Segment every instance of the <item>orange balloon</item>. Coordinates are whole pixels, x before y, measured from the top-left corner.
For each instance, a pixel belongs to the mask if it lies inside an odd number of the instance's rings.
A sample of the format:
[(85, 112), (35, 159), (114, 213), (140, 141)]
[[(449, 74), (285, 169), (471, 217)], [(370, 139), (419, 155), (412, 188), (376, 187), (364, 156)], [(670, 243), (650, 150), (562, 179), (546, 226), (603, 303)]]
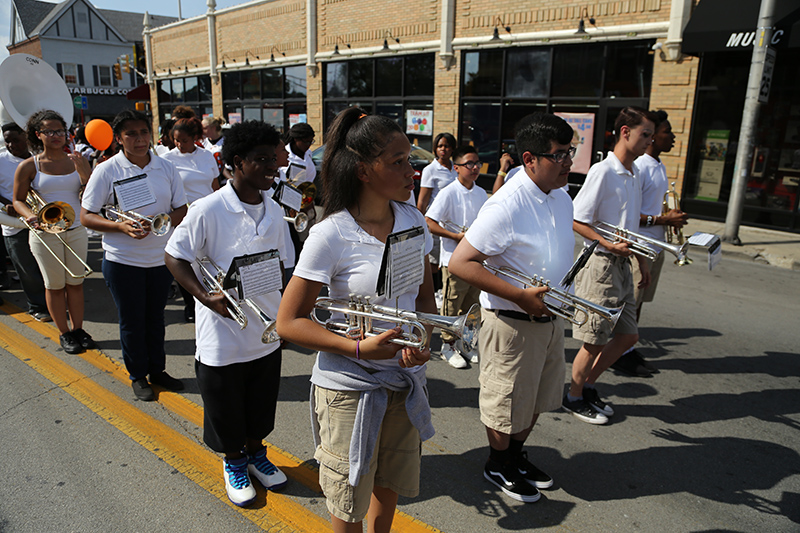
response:
[(102, 150), (109, 148), (113, 140), (113, 132), (111, 126), (105, 121), (101, 119), (93, 119), (87, 123), (84, 132), (87, 140), (95, 149)]

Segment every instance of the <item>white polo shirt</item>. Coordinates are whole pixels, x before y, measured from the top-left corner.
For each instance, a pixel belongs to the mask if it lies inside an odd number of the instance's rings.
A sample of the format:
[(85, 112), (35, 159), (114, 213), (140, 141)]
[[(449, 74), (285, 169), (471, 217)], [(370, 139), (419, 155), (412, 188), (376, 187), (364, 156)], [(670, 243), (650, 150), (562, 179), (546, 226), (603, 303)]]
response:
[[(441, 190), (426, 212), (425, 216), (444, 226), (443, 221), (447, 220), (461, 226), (471, 227), (481, 208), (488, 199), (488, 195), (484, 189), (474, 184), (472, 189), (468, 189), (457, 179)], [(458, 243), (452, 239), (441, 237), (440, 242), (440, 265), (445, 267), (449, 265), (449, 260)]]
[[(348, 211), (342, 210), (329, 216), (312, 227), (294, 271), (294, 276), (328, 285), (331, 297), (347, 300), (350, 294), (371, 297), (371, 303), (395, 307), (395, 301), (376, 296), (376, 289), (380, 266), (385, 245), (360, 227)], [(424, 254), (431, 253), (432, 239), (422, 215), (416, 208), (405, 203), (391, 202), (395, 217), (392, 233), (416, 227), (423, 227), (425, 234)], [(397, 361), (400, 357), (399, 353), (393, 360), (360, 360), (362, 366), (381, 370), (388, 369), (395, 370), (399, 369)], [(399, 296), (398, 309), (415, 310), (418, 288)], [(393, 328), (394, 324), (375, 321), (375, 325), (384, 328)], [(340, 314), (335, 314), (333, 318), (339, 321), (344, 320)], [(416, 372), (423, 367), (413, 367), (407, 371)]]
[[(572, 200), (563, 189), (555, 189), (546, 194), (535, 184), (525, 172), (519, 172), (485, 203), (465, 237), (476, 250), (488, 256), (487, 263), (495, 267), (508, 266), (529, 276), (538, 275), (551, 282), (555, 288), (573, 264), (574, 239), (572, 227), (573, 215)], [(524, 311), (514, 303), (482, 290), (480, 297), (481, 306), (485, 309)], [(523, 286), (503, 276), (503, 280), (517, 286)]]
[(316, 176), (316, 171), (310, 150), (306, 151), (303, 157), (297, 156), (292, 150), (290, 144), (286, 144), (286, 149), (289, 155), (289, 164), (304, 166), (306, 169), (300, 169), (292, 165), (291, 175), (287, 176), (287, 171), (290, 167), (281, 167), (283, 179), (295, 180), (291, 182), (295, 187), (304, 182), (313, 182)]
[[(0, 195), (8, 200), (13, 202), (13, 190), (15, 173), (17, 168), (24, 160), (13, 155), (5, 150), (0, 153)], [(23, 230), (16, 228), (10, 226), (2, 225), (2, 236), (12, 236)]]
[[(181, 180), (173, 164), (151, 153), (149, 163), (142, 169), (127, 159), (122, 151), (96, 167), (85, 189), (81, 206), (89, 212), (100, 213), (103, 206), (115, 203), (113, 182), (145, 174), (153, 190), (156, 199), (154, 203), (134, 210), (138, 213), (145, 216), (152, 216), (164, 212), (168, 213), (186, 204), (186, 197)], [(144, 268), (164, 266), (164, 251), (169, 235), (157, 236), (150, 233), (142, 239), (138, 240), (120, 232), (103, 233), (103, 248), (105, 252), (105, 259), (117, 263)]]
[[(656, 216), (661, 215), (664, 198), (669, 186), (665, 165), (659, 160), (648, 154), (644, 154), (635, 160), (635, 164), (638, 170), (642, 185), (642, 201), (641, 214)], [(666, 227), (662, 225), (649, 227), (641, 223), (640, 217), (640, 225), (636, 232), (658, 240), (664, 241), (666, 236)], [(643, 243), (655, 252), (659, 253), (663, 250), (655, 246)]]
[[(282, 261), (286, 262), (289, 256), (286, 246), (282, 208), (269, 197), (271, 191), (262, 191), (264, 214), (258, 225), (248, 213), (231, 185), (227, 184), (219, 190), (210, 195), (192, 203), (185, 218), (172, 234), (166, 246), (166, 253), (175, 258), (184, 260), (192, 264), (198, 279), (202, 279), (194, 263), (197, 258), (209, 257), (221, 268), (227, 271), (235, 257), (278, 249)], [(242, 331), (234, 320), (223, 317), (196, 300), (195, 304), (196, 322), (196, 359), (206, 365), (216, 367), (255, 360), (279, 348), (279, 343), (264, 344), (260, 341), (265, 325), (251, 308), (242, 302), (242, 307), (248, 319), (248, 326)], [(279, 290), (252, 299), (270, 317), (276, 319), (281, 297)]]
[(192, 203), (214, 192), (211, 183), (219, 176), (219, 168), (216, 160), (211, 152), (203, 148), (198, 147), (191, 153), (183, 153), (176, 147), (160, 157), (174, 164), (182, 181), (188, 202)]
[[(581, 188), (574, 201), (574, 220), (591, 225), (601, 221), (638, 233), (642, 198), (642, 183), (638, 176), (637, 166), (633, 164), (633, 172), (629, 172), (622, 164), (613, 152), (609, 152), (607, 158), (591, 167)], [(605, 247), (597, 246), (596, 252), (611, 253)], [(586, 246), (592, 242), (584, 239)]]
[(420, 186), (432, 189), (430, 203), (434, 200), (439, 192), (455, 180), (457, 179), (457, 172), (454, 166), (449, 169), (438, 162), (439, 161), (435, 159), (424, 168), (421, 175)]

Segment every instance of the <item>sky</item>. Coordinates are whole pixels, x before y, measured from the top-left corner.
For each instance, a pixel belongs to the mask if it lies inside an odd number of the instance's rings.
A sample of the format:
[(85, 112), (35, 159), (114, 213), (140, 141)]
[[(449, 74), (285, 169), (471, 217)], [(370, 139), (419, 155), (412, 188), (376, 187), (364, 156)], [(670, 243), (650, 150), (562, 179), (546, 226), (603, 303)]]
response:
[[(97, 8), (125, 11), (132, 11), (142, 13), (146, 11), (153, 14), (178, 17), (179, 1), (181, 5), (181, 12), (184, 19), (204, 14), (207, 10), (206, 0), (138, 0), (131, 2), (120, 0), (87, 0)], [(9, 42), (11, 6), (11, 0), (0, 0), (0, 52), (0, 62), (8, 56), (7, 46)], [(216, 0), (217, 10), (239, 4), (245, 3), (245, 0)], [(53, 4), (61, 3), (53, 1)]]

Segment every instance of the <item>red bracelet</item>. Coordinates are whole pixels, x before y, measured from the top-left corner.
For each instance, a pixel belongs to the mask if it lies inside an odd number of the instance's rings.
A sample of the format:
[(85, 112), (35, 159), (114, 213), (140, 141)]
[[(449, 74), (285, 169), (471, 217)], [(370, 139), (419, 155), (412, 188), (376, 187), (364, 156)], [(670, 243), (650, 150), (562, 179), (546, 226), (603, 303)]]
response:
[(360, 349), (359, 344), (360, 346), (360, 340), (357, 340), (356, 351), (356, 359), (359, 360), (360, 360)]

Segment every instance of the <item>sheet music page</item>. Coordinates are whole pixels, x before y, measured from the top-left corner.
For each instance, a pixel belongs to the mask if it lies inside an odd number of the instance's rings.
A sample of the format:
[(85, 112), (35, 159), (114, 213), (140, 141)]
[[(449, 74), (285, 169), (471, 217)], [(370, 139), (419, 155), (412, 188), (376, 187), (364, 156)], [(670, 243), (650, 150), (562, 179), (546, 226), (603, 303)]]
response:
[(146, 174), (140, 175), (114, 182), (114, 189), (119, 207), (123, 211), (129, 211), (138, 209), (156, 202), (156, 198), (154, 192)]
[(290, 163), (287, 172), (287, 181), (292, 182), (301, 182), (305, 181), (306, 171), (305, 165), (294, 163)]
[(301, 191), (285, 182), (281, 182), (279, 189), (279, 203), (288, 208), (299, 212), (301, 208), (302, 197), (302, 193)]
[(720, 238), (716, 235), (707, 233), (698, 232), (690, 236), (688, 240), (689, 244), (694, 245), (706, 247), (710, 246), (714, 240)]
[(390, 249), (387, 275), (388, 283), (387, 297), (391, 299), (418, 287), (424, 279), (424, 255), (425, 235), (422, 228), (413, 228), (404, 232), (390, 235), (386, 242)]
[(283, 286), (283, 277), (280, 265), (280, 258), (277, 249), (272, 251), (235, 258), (234, 263), (237, 270), (242, 299), (248, 299), (281, 290)]

